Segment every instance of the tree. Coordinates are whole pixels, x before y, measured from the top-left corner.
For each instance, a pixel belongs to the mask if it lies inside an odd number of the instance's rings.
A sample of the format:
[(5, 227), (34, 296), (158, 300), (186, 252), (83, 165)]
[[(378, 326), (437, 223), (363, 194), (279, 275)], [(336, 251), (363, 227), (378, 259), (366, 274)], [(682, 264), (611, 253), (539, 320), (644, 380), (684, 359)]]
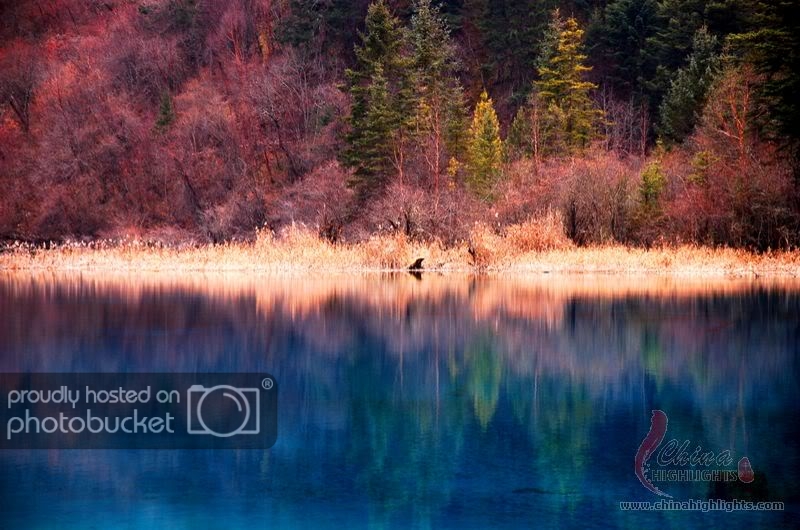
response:
[(666, 178), (663, 173), (660, 160), (656, 159), (645, 167), (641, 175), (640, 192), (641, 204), (645, 212), (650, 215), (656, 210), (660, 198), (666, 184)]
[(797, 96), (800, 91), (800, 35), (796, 20), (797, 3), (790, 1), (743, 0), (744, 12), (748, 14), (746, 22), (747, 31), (731, 35), (729, 39), (734, 52), (754, 67), (754, 73), (762, 77), (762, 81), (755, 94), (759, 103), (767, 107), (770, 119), (760, 123), (762, 130), (774, 137), (778, 137), (785, 144), (794, 144), (795, 171), (800, 183), (800, 107)]
[(718, 42), (716, 38), (708, 33), (707, 29), (703, 27), (695, 35), (692, 53), (686, 66), (677, 72), (660, 107), (660, 124), (659, 131), (662, 137), (673, 142), (681, 142), (691, 133), (705, 104), (707, 93), (721, 68), (722, 60), (718, 51)]
[(353, 28), (363, 19), (367, 0), (329, 0), (323, 1), (289, 0), (287, 14), (280, 21), (276, 31), (277, 40), (318, 55), (322, 55), (330, 52), (333, 47), (338, 51), (345, 49), (352, 49)]
[(411, 113), (411, 101), (408, 61), (403, 54), (406, 38), (398, 20), (391, 12), (385, 0), (378, 0), (369, 6), (364, 32), (359, 34), (361, 43), (355, 50), (356, 67), (346, 71), (352, 103), (349, 121), (350, 129), (346, 136), (347, 145), (342, 154), (342, 163), (354, 170), (350, 184), (361, 199), (381, 189), (388, 179), (392, 166), (402, 178), (405, 144)]
[(383, 73), (383, 67), (377, 63), (368, 91), (369, 104), (363, 119), (359, 124), (360, 128), (358, 135), (353, 137), (351, 148), (358, 151), (361, 159), (360, 163), (349, 184), (355, 188), (362, 198), (366, 198), (376, 192), (384, 185), (392, 165), (391, 161), (393, 152), (394, 128), (398, 120), (396, 111), (393, 107), (387, 80)]
[(506, 144), (506, 157), (511, 161), (529, 157), (533, 155), (532, 138), (533, 133), (531, 124), (531, 120), (526, 106), (521, 106), (517, 111), (509, 129)]
[(473, 192), (482, 197), (489, 198), (493, 185), (500, 173), (503, 155), (503, 146), (500, 137), (499, 122), (492, 101), (484, 89), (476, 106), (470, 131), (470, 137), (468, 150), (469, 166), (469, 176), (468, 183)]
[(447, 103), (445, 130), (445, 144), (451, 161), (456, 160), (463, 159), (466, 151), (468, 136), (468, 118), (463, 89), (461, 85), (457, 83), (451, 93)]
[(654, 40), (664, 25), (657, 0), (617, 0), (608, 4), (604, 13), (604, 20), (596, 33), (599, 39), (599, 54), (601, 59), (598, 63), (604, 65), (610, 81), (616, 91), (624, 96), (633, 94), (646, 99), (652, 109), (657, 107), (657, 98), (652, 91), (659, 57), (659, 49)]
[(486, 81), (509, 85), (512, 92), (524, 97), (530, 89), (530, 83), (534, 73), (529, 67), (541, 53), (542, 35), (548, 24), (551, 11), (558, 3), (554, 0), (468, 0), (465, 4), (480, 31), (483, 48), (487, 53), (483, 67), (484, 73), (488, 75)]
[(156, 130), (160, 132), (165, 130), (175, 121), (175, 115), (172, 103), (172, 100), (168, 92), (165, 91), (162, 95), (158, 118), (156, 122)]
[[(411, 35), (414, 94), (416, 102), (416, 126), (418, 138), (422, 145), (437, 197), (439, 190), (439, 179), (446, 156), (445, 149), (449, 143), (452, 148), (454, 142), (448, 142), (448, 138), (458, 129), (463, 129), (463, 107), (461, 87), (455, 75), (457, 66), (454, 55), (454, 50), (446, 23), (440, 11), (431, 5), (431, 0), (417, 0), (414, 5), (414, 12), (411, 25)], [(451, 149), (450, 156), (455, 154)]]
[[(592, 69), (585, 65), (586, 55), (581, 53), (583, 33), (574, 17), (563, 22), (563, 27), (558, 34), (558, 44), (552, 49), (550, 57), (543, 57), (538, 70), (539, 79), (535, 84), (539, 98), (549, 110), (556, 111), (563, 114), (565, 138), (570, 149), (582, 149), (587, 146), (594, 134), (596, 121), (601, 113), (594, 107), (589, 93), (596, 88), (595, 84), (584, 80), (584, 75)], [(558, 29), (562, 23), (557, 12), (552, 25)]]

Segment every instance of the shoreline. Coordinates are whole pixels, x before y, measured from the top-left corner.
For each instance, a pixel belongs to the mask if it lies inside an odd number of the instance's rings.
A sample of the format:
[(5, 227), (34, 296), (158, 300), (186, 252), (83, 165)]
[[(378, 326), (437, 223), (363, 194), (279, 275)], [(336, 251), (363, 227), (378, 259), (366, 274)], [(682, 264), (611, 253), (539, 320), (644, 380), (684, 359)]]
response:
[(329, 274), (352, 273), (362, 274), (404, 272), (418, 258), (425, 258), (420, 272), (437, 274), (540, 275), (554, 274), (575, 275), (631, 275), (691, 277), (755, 277), (800, 278), (800, 251), (776, 251), (760, 254), (740, 249), (707, 247), (692, 245), (654, 247), (650, 249), (620, 245), (534, 249), (517, 248), (500, 238), (483, 244), (463, 243), (454, 247), (444, 247), (440, 244), (412, 242), (401, 236), (376, 236), (364, 242), (351, 244), (332, 244), (309, 234), (295, 234), (284, 238), (199, 246), (156, 246), (137, 241), (122, 242), (70, 243), (45, 249), (18, 244), (7, 246), (0, 252), (0, 271), (35, 272), (151, 273), (155, 272), (200, 273), (312, 273)]

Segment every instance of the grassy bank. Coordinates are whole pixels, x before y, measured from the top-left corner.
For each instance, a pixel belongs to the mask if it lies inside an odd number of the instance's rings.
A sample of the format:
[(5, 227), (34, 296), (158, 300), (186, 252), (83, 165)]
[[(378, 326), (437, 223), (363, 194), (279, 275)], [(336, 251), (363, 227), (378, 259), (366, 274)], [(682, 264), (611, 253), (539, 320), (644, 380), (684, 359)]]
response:
[(269, 232), (260, 232), (253, 242), (235, 242), (216, 245), (164, 245), (135, 240), (100, 241), (92, 243), (68, 243), (45, 249), (19, 244), (8, 245), (0, 255), (0, 270), (74, 270), (118, 272), (131, 271), (242, 271), (265, 272), (340, 271), (373, 271), (406, 269), (416, 258), (424, 258), (423, 266), (427, 270), (459, 272), (566, 273), (631, 273), (714, 276), (770, 275), (777, 276), (800, 276), (800, 251), (757, 254), (745, 250), (696, 246), (664, 246), (646, 249), (618, 245), (575, 247), (555, 228), (540, 224), (536, 226), (514, 225), (498, 233), (486, 226), (476, 226), (468, 241), (447, 247), (437, 242), (429, 243), (412, 241), (401, 234), (379, 235), (362, 242), (334, 244), (320, 238), (311, 230), (294, 227), (277, 236)]

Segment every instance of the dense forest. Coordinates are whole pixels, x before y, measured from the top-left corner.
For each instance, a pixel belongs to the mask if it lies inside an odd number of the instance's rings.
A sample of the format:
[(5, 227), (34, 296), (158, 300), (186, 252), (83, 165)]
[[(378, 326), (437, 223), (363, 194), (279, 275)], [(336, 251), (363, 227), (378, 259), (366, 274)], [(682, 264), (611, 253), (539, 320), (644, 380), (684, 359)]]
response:
[(136, 237), (168, 242), (249, 239), (260, 226), (276, 230), (300, 222), (332, 241), (355, 241), (386, 230), (451, 244), (466, 238), (476, 222), (495, 230), (538, 217), (559, 215), (567, 235), (578, 244), (613, 242), (642, 245), (684, 242), (768, 249), (800, 244), (800, 28), (794, 23), (797, 0), (373, 0), (0, 0), (0, 240), (49, 240)]

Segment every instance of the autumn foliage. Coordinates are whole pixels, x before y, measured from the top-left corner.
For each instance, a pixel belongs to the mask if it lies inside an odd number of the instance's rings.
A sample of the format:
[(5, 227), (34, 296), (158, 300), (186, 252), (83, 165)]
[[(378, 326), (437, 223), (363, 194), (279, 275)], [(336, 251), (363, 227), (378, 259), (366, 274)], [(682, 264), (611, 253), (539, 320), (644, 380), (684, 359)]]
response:
[[(679, 82), (637, 92), (620, 74), (628, 67), (620, 54), (605, 64), (596, 57), (610, 57), (614, 30), (601, 38), (587, 16), (566, 19), (540, 9), (524, 16), (536, 17), (518, 37), (533, 47), (516, 57), (502, 56), (494, 6), (479, 12), (428, 2), (377, 2), (371, 12), (403, 41), (378, 61), (369, 58), (370, 36), (362, 32), (369, 2), (308, 3), (279, 0), (151, 0), (147, 2), (63, 0), (21, 0), (0, 6), (0, 240), (39, 242), (126, 236), (170, 243), (254, 240), (259, 229), (276, 232), (301, 223), (330, 243), (368, 241), (377, 234), (458, 247), (497, 237), (533, 250), (565, 245), (698, 243), (766, 250), (800, 245), (800, 195), (793, 144), (772, 131), (785, 131), (763, 89), (775, 82), (755, 58), (727, 56), (705, 26), (696, 33), (706, 44), (701, 58), (689, 35), (673, 65)], [(659, 136), (659, 113), (669, 116), (670, 133)], [(659, 97), (671, 98), (663, 107), (652, 102)], [(691, 114), (680, 115), (685, 101)], [(623, 17), (622, 7), (608, 10)]]

